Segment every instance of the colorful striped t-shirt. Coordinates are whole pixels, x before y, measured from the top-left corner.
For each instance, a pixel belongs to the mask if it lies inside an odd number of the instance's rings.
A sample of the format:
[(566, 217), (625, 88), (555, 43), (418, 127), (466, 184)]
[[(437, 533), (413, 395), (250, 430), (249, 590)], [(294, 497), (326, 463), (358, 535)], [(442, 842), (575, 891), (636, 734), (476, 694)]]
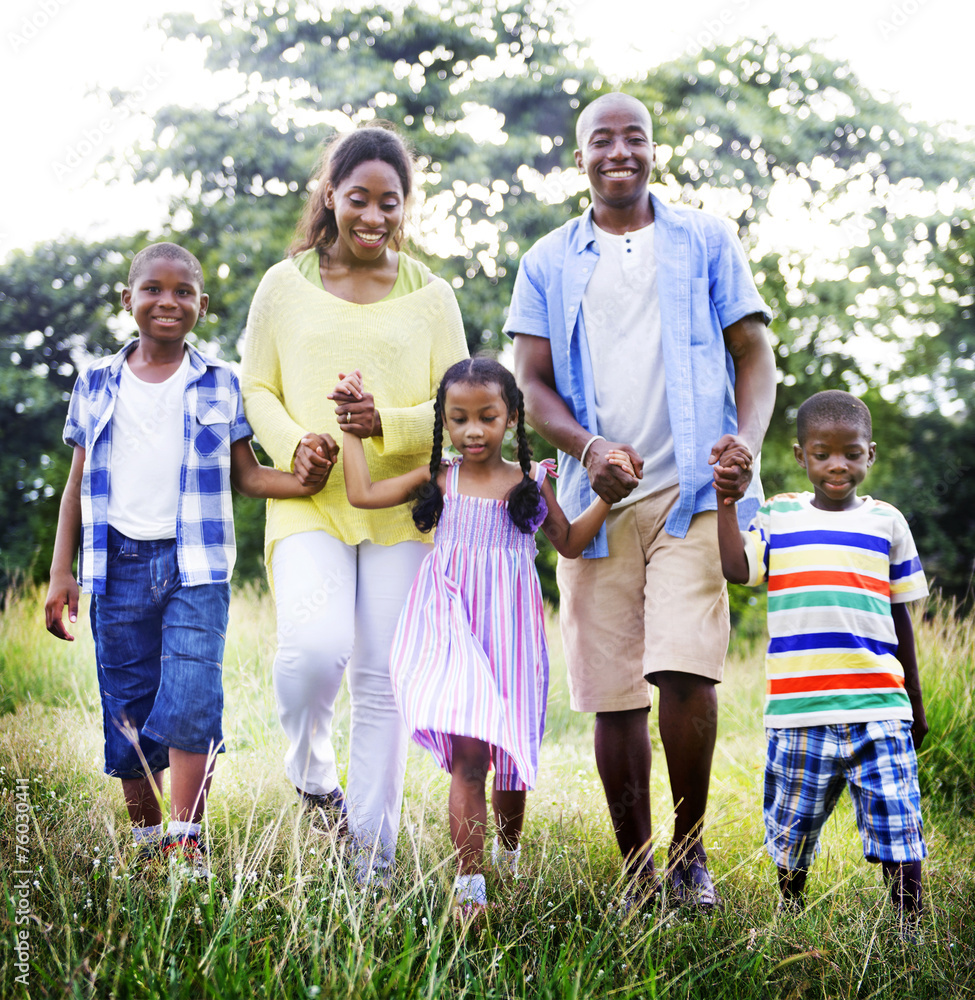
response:
[(903, 668), (896, 657), (897, 641), (890, 605), (925, 597), (928, 588), (910, 530), (904, 517), (893, 506), (866, 496), (856, 510), (827, 512), (812, 505), (813, 493), (776, 495), (764, 504), (743, 536), (750, 569), (749, 586), (768, 580), (768, 629), (770, 638), (766, 659), (767, 693), (764, 715), (765, 727), (786, 728), (892, 719), (912, 720), (913, 714), (904, 686)]

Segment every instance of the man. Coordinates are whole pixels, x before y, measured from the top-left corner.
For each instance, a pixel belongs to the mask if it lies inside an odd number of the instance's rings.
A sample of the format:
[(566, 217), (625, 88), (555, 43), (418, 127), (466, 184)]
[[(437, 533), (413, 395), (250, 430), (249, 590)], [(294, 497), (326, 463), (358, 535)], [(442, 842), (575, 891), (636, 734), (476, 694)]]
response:
[[(659, 689), (659, 725), (675, 806), (675, 828), (668, 854), (667, 878), (674, 900), (708, 910), (721, 903), (708, 871), (703, 829), (717, 721), (716, 685), (721, 679), (729, 632), (727, 597), (717, 546), (713, 464), (724, 489), (745, 501), (738, 505), (745, 522), (756, 509), (760, 488), (749, 458), (722, 466), (725, 449), (758, 457), (775, 399), (775, 362), (766, 336), (767, 308), (755, 288), (743, 250), (728, 224), (697, 210), (668, 207), (648, 192), (655, 152), (650, 114), (639, 101), (623, 93), (603, 95), (584, 109), (577, 123), (575, 164), (589, 176), (592, 207), (538, 242), (521, 261), (505, 331), (514, 336), (516, 373), (533, 427), (563, 452), (559, 499), (570, 518), (590, 503), (592, 491), (617, 506), (581, 561), (559, 560), (562, 627), (573, 709), (596, 713), (594, 753), (629, 880), (626, 906), (656, 897), (660, 887), (653, 865), (649, 796), (651, 683)], [(613, 448), (630, 454), (636, 477), (606, 461)]]

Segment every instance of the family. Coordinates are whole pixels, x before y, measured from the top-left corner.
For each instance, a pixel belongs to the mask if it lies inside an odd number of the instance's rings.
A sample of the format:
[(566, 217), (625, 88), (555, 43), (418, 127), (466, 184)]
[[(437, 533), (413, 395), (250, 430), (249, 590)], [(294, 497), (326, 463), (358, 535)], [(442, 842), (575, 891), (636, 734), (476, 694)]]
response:
[[(868, 859), (881, 863), (896, 908), (909, 919), (920, 914), (923, 840), (915, 751), (926, 731), (908, 604), (927, 589), (906, 521), (893, 507), (856, 493), (876, 455), (867, 407), (844, 391), (819, 392), (799, 410), (795, 454), (814, 490), (763, 500), (756, 467), (774, 403), (777, 371), (765, 327), (770, 318), (733, 228), (703, 211), (664, 204), (648, 189), (655, 163), (651, 115), (635, 97), (611, 92), (586, 105), (577, 120), (575, 163), (589, 180), (590, 207), (539, 241), (521, 259), (505, 328), (514, 342), (514, 373), (489, 358), (470, 358), (452, 287), (400, 249), (414, 170), (410, 152), (395, 129), (373, 125), (342, 134), (326, 147), (288, 257), (266, 273), (250, 306), (240, 374), (185, 342), (209, 304), (199, 261), (174, 243), (151, 244), (133, 258), (122, 300), (139, 333), (116, 354), (91, 364), (73, 391), (63, 437), (74, 455), (61, 505), (45, 613), (48, 631), (70, 641), (80, 587), (89, 593), (105, 734), (105, 772), (121, 780), (139, 863), (169, 857), (194, 875), (210, 874), (201, 823), (222, 738), (222, 662), (235, 550), (230, 489), (268, 500), (265, 558), (278, 618), (273, 686), (287, 743), (284, 772), (315, 827), (344, 838), (358, 884), (386, 884), (394, 870), (408, 742), (415, 739), (450, 773), (449, 822), (457, 859), (454, 904), (465, 915), (488, 905), (484, 852), (492, 812), (491, 864), (500, 877), (517, 877), (526, 794), (536, 783), (548, 692), (548, 658), (535, 556), (539, 527), (559, 553), (560, 618), (573, 710), (594, 714), (594, 754), (624, 868), (621, 908), (627, 912), (669, 902), (705, 913), (723, 905), (709, 872), (704, 827), (729, 621), (726, 581), (769, 585), (764, 816), (785, 907), (799, 909), (822, 825), (848, 785)], [(663, 872), (655, 870), (649, 791), (651, 752), (648, 718), (654, 696), (674, 804), (674, 828)], [(333, 714), (343, 677), (349, 685), (351, 711), (344, 785), (333, 742)], [(533, 461), (527, 425), (559, 449), (559, 464)], [(161, 791), (170, 770), (170, 816), (164, 828)], [(275, 465), (260, 466), (250, 444), (255, 435)], [(514, 432), (516, 462), (501, 452), (508, 431)]]

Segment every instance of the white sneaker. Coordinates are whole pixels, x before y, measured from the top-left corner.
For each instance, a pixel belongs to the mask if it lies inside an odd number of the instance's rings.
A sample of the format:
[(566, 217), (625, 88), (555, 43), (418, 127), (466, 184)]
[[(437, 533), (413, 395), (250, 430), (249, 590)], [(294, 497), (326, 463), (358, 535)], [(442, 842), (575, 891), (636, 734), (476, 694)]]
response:
[(486, 882), (483, 874), (475, 874), (473, 875), (457, 875), (454, 884), (454, 906), (460, 908), (478, 910), (487, 906)]
[(520, 845), (512, 851), (502, 848), (497, 835), (493, 841), (491, 857), (493, 866), (501, 877), (517, 879), (521, 849)]

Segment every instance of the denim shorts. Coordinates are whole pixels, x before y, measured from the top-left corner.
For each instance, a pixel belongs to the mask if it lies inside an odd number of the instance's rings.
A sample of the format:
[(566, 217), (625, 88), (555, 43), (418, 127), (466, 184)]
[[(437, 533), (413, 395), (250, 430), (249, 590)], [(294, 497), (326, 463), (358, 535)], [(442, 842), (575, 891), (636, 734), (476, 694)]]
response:
[(865, 856), (869, 861), (901, 863), (923, 859), (927, 853), (923, 835), (917, 762), (908, 721), (886, 720), (869, 722), (792, 728), (769, 728), (765, 776), (764, 811), (767, 850), (778, 866), (792, 870), (809, 867), (817, 850), (821, 830), (845, 787), (849, 787)]
[(229, 608), (230, 586), (226, 583), (183, 587), (180, 581), (175, 540), (135, 541), (109, 527), (107, 593), (92, 596), (91, 623), (95, 644), (105, 739), (105, 773), (120, 778), (140, 778), (168, 767), (170, 747), (193, 753), (222, 752), (222, 663)]

